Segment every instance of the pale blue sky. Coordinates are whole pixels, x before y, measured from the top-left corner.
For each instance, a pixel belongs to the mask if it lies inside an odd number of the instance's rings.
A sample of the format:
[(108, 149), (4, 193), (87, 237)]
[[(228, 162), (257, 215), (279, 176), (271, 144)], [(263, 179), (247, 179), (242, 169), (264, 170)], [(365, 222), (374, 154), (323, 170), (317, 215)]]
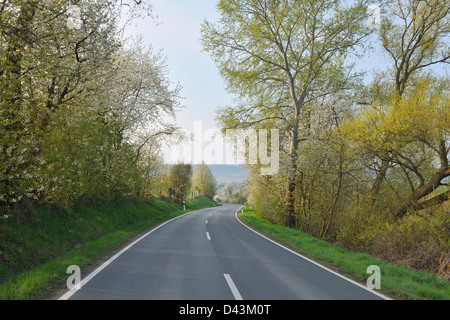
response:
[(167, 56), (167, 61), (170, 71), (170, 81), (179, 82), (183, 87), (181, 94), (184, 99), (180, 102), (186, 107), (177, 115), (177, 123), (192, 132), (195, 121), (202, 121), (205, 127), (211, 128), (216, 127), (215, 120), (215, 111), (218, 106), (229, 104), (231, 100), (230, 95), (226, 92), (224, 84), (218, 73), (217, 68), (207, 53), (202, 51), (202, 47), (199, 41), (201, 24), (204, 20), (213, 21), (217, 20), (218, 16), (215, 5), (216, 1), (212, 0), (152, 0), (151, 2), (158, 17), (156, 22), (149, 18), (139, 21), (127, 28), (129, 34), (142, 35), (144, 42), (152, 45), (155, 50), (163, 49), (163, 53)]
[[(171, 81), (175, 83), (179, 82), (183, 88), (181, 104), (184, 108), (177, 115), (176, 123), (188, 133), (193, 134), (200, 121), (204, 136), (218, 129), (215, 120), (217, 107), (231, 104), (233, 98), (225, 91), (225, 86), (214, 63), (208, 54), (202, 51), (202, 47), (200, 43), (200, 33), (202, 21), (217, 21), (216, 0), (151, 0), (157, 18), (155, 22), (150, 18), (133, 22), (127, 29), (126, 35), (141, 35), (143, 40), (147, 44), (151, 44), (155, 52), (162, 49), (167, 58), (167, 62), (170, 72), (169, 77)], [(183, 152), (183, 162), (198, 163), (202, 152), (192, 144), (187, 144), (183, 150), (181, 146), (177, 149), (172, 145), (163, 146), (163, 151), (167, 162), (176, 162)], [(203, 148), (209, 143), (205, 141)], [(177, 156), (172, 152), (176, 150)]]

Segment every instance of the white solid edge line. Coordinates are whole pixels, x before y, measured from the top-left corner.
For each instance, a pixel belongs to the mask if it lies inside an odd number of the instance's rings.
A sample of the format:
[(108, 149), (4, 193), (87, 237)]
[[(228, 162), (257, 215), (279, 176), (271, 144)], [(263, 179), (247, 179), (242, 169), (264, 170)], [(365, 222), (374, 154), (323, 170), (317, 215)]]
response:
[(125, 252), (137, 243), (139, 242), (155, 231), (167, 224), (171, 222), (188, 214), (194, 213), (199, 210), (196, 210), (179, 216), (169, 220), (165, 222), (154, 228), (141, 237), (124, 248), (117, 253), (92, 272), (85, 278), (80, 282), (80, 285), (76, 286), (57, 299), (58, 300), (67, 300), (74, 294), (79, 290), (100, 272), (104, 269), (116, 259)]
[(240, 207), (235, 213), (235, 218), (244, 226), (248, 229), (269, 241), (290, 252), (298, 256), (331, 273), (359, 287), (364, 289), (369, 292), (382, 298), (386, 300), (393, 300), (389, 297), (384, 295), (357, 282), (338, 273), (314, 261), (282, 245), (251, 228), (241, 221), (238, 217), (238, 211), (243, 207)]
[(228, 274), (224, 274), (224, 276), (229, 287), (236, 301), (237, 300), (243, 300), (243, 299), (239, 292), (230, 275)]

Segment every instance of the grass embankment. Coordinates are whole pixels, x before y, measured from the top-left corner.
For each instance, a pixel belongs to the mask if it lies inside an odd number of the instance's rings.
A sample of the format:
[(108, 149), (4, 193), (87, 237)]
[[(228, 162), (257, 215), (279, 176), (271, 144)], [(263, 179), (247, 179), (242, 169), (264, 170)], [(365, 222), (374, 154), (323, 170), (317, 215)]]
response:
[(245, 208), (243, 214), (239, 215), (240, 219), (255, 230), (303, 255), (308, 257), (336, 271), (365, 285), (368, 278), (371, 274), (366, 273), (369, 266), (375, 265), (380, 267), (381, 275), (381, 292), (395, 299), (438, 300), (450, 300), (450, 282), (439, 279), (436, 275), (423, 272), (414, 271), (408, 268), (391, 264), (363, 253), (355, 253), (333, 244), (307, 235), (301, 232), (278, 225), (273, 224), (256, 215), (255, 211)]
[[(7, 218), (0, 216), (0, 300), (19, 299), (44, 299), (49, 297), (59, 288), (63, 288), (69, 274), (65, 273), (70, 265), (78, 265), (82, 271), (88, 269), (106, 256), (138, 235), (163, 222), (185, 213), (182, 206), (168, 201), (152, 199), (144, 202), (127, 202), (120, 204), (105, 204), (92, 207), (84, 207), (72, 210), (49, 210), (41, 209)], [(215, 202), (205, 197), (200, 197), (196, 199), (186, 201), (186, 212), (208, 207), (216, 206)]]

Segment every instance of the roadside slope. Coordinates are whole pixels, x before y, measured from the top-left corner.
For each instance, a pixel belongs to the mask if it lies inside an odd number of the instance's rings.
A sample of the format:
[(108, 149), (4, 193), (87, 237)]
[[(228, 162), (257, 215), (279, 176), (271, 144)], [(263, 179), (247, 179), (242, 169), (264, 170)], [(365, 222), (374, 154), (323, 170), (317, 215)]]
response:
[[(185, 213), (181, 206), (165, 200), (152, 199), (147, 201), (134, 201), (117, 204), (106, 204), (89, 207), (83, 207), (72, 211), (62, 210), (38, 210), (21, 215), (0, 220), (0, 300), (19, 299), (44, 299), (53, 294), (55, 290), (63, 286), (68, 276), (67, 267), (71, 265), (77, 265), (84, 268), (88, 268), (103, 257), (143, 232), (169, 219)], [(215, 202), (205, 197), (201, 197), (186, 201), (186, 212), (216, 205)]]
[(346, 249), (316, 238), (307, 235), (301, 232), (277, 225), (271, 223), (256, 215), (254, 211), (249, 209), (245, 209), (243, 214), (239, 213), (239, 219), (247, 225), (273, 240), (299, 253), (364, 285), (371, 274), (366, 272), (368, 267), (374, 265), (379, 266), (381, 271), (381, 292), (395, 299), (432, 300), (450, 300), (450, 282), (440, 279), (435, 275), (424, 272), (414, 271), (405, 267), (391, 264), (367, 254), (351, 252)]

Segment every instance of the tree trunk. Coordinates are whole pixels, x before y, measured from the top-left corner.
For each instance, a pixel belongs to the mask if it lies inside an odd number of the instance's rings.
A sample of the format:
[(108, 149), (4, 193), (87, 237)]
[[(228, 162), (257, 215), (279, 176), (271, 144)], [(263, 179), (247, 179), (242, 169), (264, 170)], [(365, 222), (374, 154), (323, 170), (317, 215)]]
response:
[(425, 204), (429, 204), (437, 202), (436, 204), (440, 203), (448, 199), (448, 192), (442, 195), (437, 196), (424, 202), (418, 203), (419, 200), (426, 196), (430, 194), (440, 186), (443, 179), (450, 176), (450, 168), (448, 156), (448, 151), (446, 145), (446, 141), (442, 139), (439, 142), (439, 150), (438, 150), (440, 161), (440, 168), (430, 179), (426, 184), (422, 185), (413, 192), (408, 198), (404, 200), (401, 204), (394, 212), (394, 217), (400, 218), (406, 215), (410, 209), (420, 210)]
[(297, 177), (297, 169), (296, 167), (297, 163), (298, 141), (298, 134), (299, 126), (297, 120), (298, 117), (295, 114), (294, 118), (296, 122), (292, 130), (291, 135), (290, 149), (289, 156), (288, 173), (286, 191), (285, 215), (286, 219), (286, 227), (294, 228), (296, 223), (295, 210), (295, 196)]
[(327, 216), (323, 218), (321, 230), (319, 236), (320, 238), (324, 238), (328, 233), (331, 222), (333, 220), (335, 213), (336, 208), (340, 198), (342, 187), (344, 174), (343, 173), (343, 147), (341, 144), (341, 147), (339, 157), (339, 175), (337, 189), (336, 193), (334, 197), (331, 205), (328, 211), (328, 212)]
[(437, 204), (441, 203), (449, 199), (449, 192), (437, 196), (431, 199), (419, 203), (418, 201), (424, 197), (430, 194), (437, 188), (440, 186), (441, 182), (445, 177), (450, 176), (450, 168), (441, 168), (428, 182), (428, 183), (416, 189), (408, 198), (403, 201), (399, 207), (395, 210), (393, 214), (395, 218), (401, 218), (407, 214), (410, 209), (419, 210), (425, 208), (426, 205)]
[(289, 159), (288, 178), (286, 190), (286, 200), (285, 207), (286, 227), (294, 228), (296, 224), (295, 209), (295, 196), (297, 176), (297, 159), (299, 136), (299, 116), (306, 97), (307, 91), (303, 91), (299, 98), (297, 98), (294, 81), (294, 80), (289, 73), (291, 95), (293, 106), (293, 125), (291, 131), (290, 140)]
[(294, 201), (294, 197), (296, 186), (295, 182), (292, 176), (288, 177), (288, 181), (286, 191), (286, 201), (285, 208), (286, 226), (290, 228), (295, 228), (296, 223), (295, 210)]
[(389, 161), (387, 158), (386, 154), (383, 155), (382, 163), (370, 193), (370, 199), (371, 199), (373, 203), (381, 188), (382, 183), (384, 180), (389, 167)]

